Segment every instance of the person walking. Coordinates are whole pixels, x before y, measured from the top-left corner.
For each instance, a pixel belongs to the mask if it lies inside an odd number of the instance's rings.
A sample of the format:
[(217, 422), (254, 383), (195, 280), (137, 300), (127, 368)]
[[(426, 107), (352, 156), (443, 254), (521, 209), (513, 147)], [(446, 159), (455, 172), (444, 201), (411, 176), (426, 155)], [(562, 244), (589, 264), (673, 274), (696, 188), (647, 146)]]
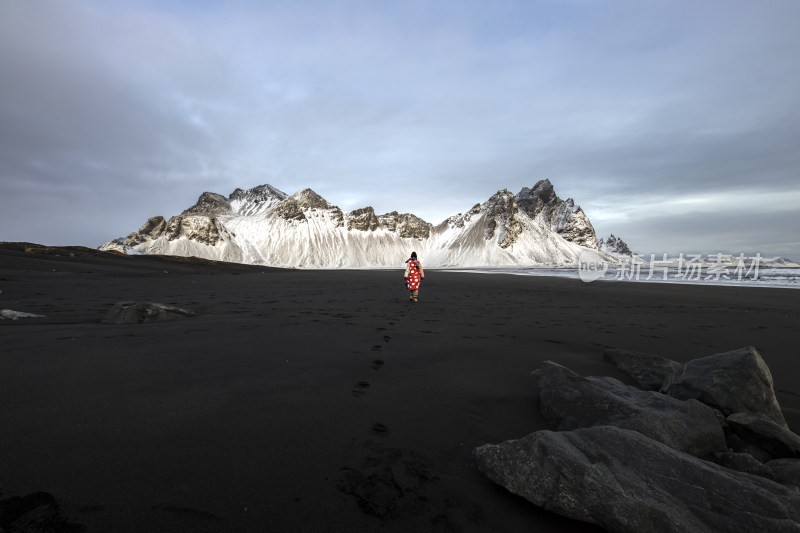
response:
[(421, 265), (417, 258), (416, 252), (412, 252), (410, 257), (406, 262), (406, 267), (404, 277), (409, 293), (409, 301), (418, 302), (418, 292), (421, 281), (424, 280), (424, 273)]

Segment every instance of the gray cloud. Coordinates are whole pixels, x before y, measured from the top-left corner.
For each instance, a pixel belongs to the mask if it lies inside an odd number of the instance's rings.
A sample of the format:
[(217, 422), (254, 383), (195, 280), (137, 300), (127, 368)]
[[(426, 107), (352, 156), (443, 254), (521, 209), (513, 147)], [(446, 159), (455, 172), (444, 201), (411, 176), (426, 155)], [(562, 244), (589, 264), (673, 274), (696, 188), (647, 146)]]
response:
[[(0, 4), (0, 239), (96, 245), (136, 228), (150, 215), (173, 215), (191, 204), (204, 189), (227, 194), (235, 188), (270, 183), (290, 193), (308, 185), (346, 210), (371, 204), (379, 211), (412, 211), (434, 222), (486, 199), (499, 188), (519, 189), (547, 176), (562, 197), (575, 197), (602, 233), (615, 232), (641, 249), (668, 249), (684, 230), (697, 248), (746, 248), (745, 236), (759, 246), (770, 233), (773, 251), (800, 257), (795, 238), (770, 231), (771, 205), (753, 207), (748, 231), (726, 218), (732, 206), (714, 202), (709, 232), (698, 234), (690, 229), (697, 214), (673, 200), (738, 193), (799, 194), (800, 142), (800, 38), (794, 27), (800, 8), (794, 0), (726, 3), (726, 7), (685, 2), (521, 2), (399, 3), (345, 2), (162, 2), (14, 0)], [(670, 204), (663, 218), (637, 206)], [(777, 216), (786, 223), (796, 220), (790, 209)]]

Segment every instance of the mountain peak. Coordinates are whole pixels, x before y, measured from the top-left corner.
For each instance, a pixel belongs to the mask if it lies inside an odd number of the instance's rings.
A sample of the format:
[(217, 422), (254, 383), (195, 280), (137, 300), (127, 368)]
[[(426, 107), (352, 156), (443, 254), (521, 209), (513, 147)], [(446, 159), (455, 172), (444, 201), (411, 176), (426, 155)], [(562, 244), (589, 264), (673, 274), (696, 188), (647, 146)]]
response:
[(598, 249), (604, 252), (608, 253), (626, 255), (631, 255), (633, 253), (625, 242), (621, 238), (615, 237), (612, 232), (606, 240), (600, 239), (598, 242)]
[(532, 218), (534, 218), (546, 207), (552, 207), (556, 204), (561, 201), (556, 194), (553, 186), (548, 179), (538, 181), (532, 188), (523, 187), (516, 197), (519, 205), (522, 210)]
[(263, 184), (247, 190), (236, 188), (231, 194), (229, 198), (232, 209), (237, 213), (245, 216), (258, 214), (268, 211), (287, 198), (286, 193), (268, 184)]
[(498, 246), (505, 249), (511, 246), (516, 242), (519, 235), (523, 230), (517, 216), (519, 212), (519, 208), (516, 201), (515, 195), (506, 189), (502, 189), (496, 193), (484, 204), (486, 220), (485, 239), (488, 240), (492, 238), (497, 234), (497, 240)]
[(241, 200), (246, 198), (261, 197), (259, 198), (272, 197), (278, 198), (281, 200), (285, 199), (288, 195), (282, 191), (268, 184), (262, 184), (246, 190), (242, 190), (241, 188), (236, 188), (229, 197), (229, 200)]
[(519, 208), (531, 218), (538, 220), (557, 232), (568, 241), (596, 250), (597, 242), (595, 231), (588, 218), (579, 206), (575, 206), (573, 199), (569, 198), (565, 201), (558, 197), (551, 182), (547, 178), (539, 181), (531, 188), (524, 187), (516, 196)]
[(306, 208), (330, 209), (335, 207), (322, 197), (310, 188), (306, 188), (293, 194), (288, 199), (292, 200), (297, 203), (298, 206)]
[(231, 212), (231, 205), (227, 198), (219, 194), (210, 192), (203, 192), (200, 196), (195, 204), (191, 207), (183, 211), (182, 215), (198, 215), (211, 217)]

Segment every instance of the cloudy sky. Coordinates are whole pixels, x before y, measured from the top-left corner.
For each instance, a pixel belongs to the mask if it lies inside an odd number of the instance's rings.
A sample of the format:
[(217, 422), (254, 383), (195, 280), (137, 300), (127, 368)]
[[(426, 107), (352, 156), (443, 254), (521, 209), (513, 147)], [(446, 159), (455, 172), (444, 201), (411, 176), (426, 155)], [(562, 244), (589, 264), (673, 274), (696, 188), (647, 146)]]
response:
[(585, 209), (600, 237), (614, 233), (642, 252), (744, 252), (800, 258), (800, 4), (795, 0), (482, 0), (424, 1), (4, 0), (0, 4), (0, 240), (95, 246), (136, 229), (153, 215), (172, 216), (193, 204), (203, 190), (227, 194), (267, 182), (290, 194), (308, 186), (345, 211), (371, 204), (378, 212), (412, 212), (435, 224), (506, 188), (514, 192), (548, 177), (561, 198), (571, 197)]

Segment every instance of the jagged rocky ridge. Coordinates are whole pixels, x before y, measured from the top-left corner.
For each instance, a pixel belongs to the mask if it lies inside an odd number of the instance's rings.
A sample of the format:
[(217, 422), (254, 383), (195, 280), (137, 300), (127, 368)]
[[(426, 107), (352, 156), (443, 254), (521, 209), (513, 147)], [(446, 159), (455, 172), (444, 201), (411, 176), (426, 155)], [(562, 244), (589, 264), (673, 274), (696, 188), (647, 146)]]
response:
[(575, 519), (597, 524), (613, 532), (744, 531), (800, 531), (800, 438), (787, 427), (776, 398), (769, 369), (755, 348), (748, 347), (679, 364), (664, 357), (617, 349), (605, 351), (604, 356), (629, 375), (641, 388), (628, 386), (611, 377), (583, 377), (556, 363), (546, 361), (540, 370), (540, 407), (552, 430), (537, 431), (519, 439), (481, 446), (473, 451), (478, 469), (493, 481), (537, 505)]
[(532, 188), (524, 188), (516, 195), (506, 190), (499, 191), (485, 202), (449, 218), (435, 226), (410, 213), (376, 214), (372, 206), (345, 212), (310, 189), (304, 189), (290, 196), (267, 184), (247, 190), (237, 189), (228, 197), (212, 192), (203, 192), (196, 204), (168, 220), (161, 216), (152, 217), (137, 231), (103, 245), (101, 249), (134, 253), (178, 255), (255, 264), (312, 268), (357, 267), (396, 267), (414, 249), (428, 267), (526, 266), (575, 264), (580, 253), (590, 250), (600, 255), (594, 230), (587, 216), (572, 199), (560, 200), (549, 180), (541, 180)]
[(616, 255), (631, 256), (633, 253), (625, 242), (621, 238), (615, 237), (613, 233), (606, 239), (601, 239), (597, 241), (597, 248), (602, 251), (609, 254)]

